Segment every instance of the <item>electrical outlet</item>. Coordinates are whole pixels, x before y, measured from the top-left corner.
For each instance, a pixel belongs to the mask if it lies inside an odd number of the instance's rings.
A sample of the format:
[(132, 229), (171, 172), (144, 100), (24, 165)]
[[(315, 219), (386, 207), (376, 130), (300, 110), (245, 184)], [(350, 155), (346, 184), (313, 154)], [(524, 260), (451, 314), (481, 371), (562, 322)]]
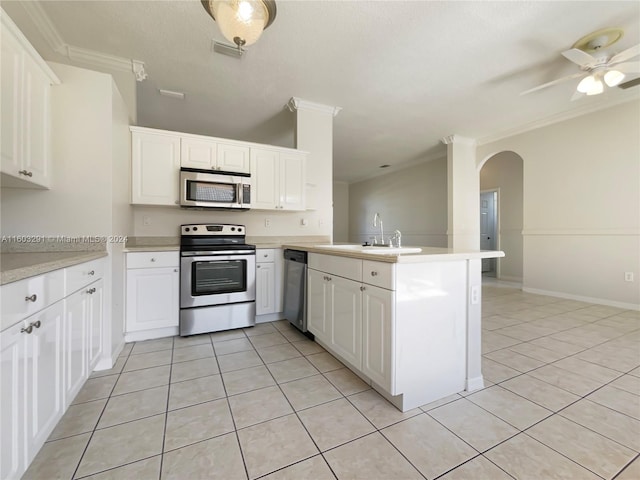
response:
[(269, 227), (271, 226), (271, 222), (270, 219), (266, 218), (265, 219), (264, 223), (265, 227)]
[(152, 222), (151, 223), (151, 218), (152, 217), (144, 215), (146, 216), (143, 216), (143, 226), (150, 226)]
[(625, 272), (624, 277), (625, 282), (634, 282), (634, 273), (632, 272)]

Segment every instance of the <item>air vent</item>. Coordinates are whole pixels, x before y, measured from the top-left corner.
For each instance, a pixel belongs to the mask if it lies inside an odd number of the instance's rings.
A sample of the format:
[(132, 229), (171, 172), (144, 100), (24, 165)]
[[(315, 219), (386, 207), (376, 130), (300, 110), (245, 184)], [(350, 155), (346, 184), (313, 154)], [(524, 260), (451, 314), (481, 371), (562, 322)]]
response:
[(618, 85), (618, 87), (622, 89), (626, 89), (640, 85), (640, 77), (633, 79), (626, 82), (624, 82)]

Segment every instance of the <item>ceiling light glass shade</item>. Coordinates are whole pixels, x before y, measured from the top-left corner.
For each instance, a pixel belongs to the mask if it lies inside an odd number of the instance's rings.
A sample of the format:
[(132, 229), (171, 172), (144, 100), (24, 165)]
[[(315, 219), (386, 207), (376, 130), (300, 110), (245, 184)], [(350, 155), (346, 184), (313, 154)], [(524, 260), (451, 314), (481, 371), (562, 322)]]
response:
[(605, 73), (604, 78), (605, 83), (610, 87), (614, 87), (620, 84), (625, 77), (623, 73), (617, 70), (610, 70)]
[(599, 94), (603, 92), (604, 88), (603, 84), (601, 80), (592, 75), (589, 75), (580, 81), (577, 87), (577, 91), (589, 95), (595, 95)]
[(275, 1), (271, 0), (202, 0), (203, 6), (218, 24), (222, 34), (228, 40), (234, 43), (239, 47), (252, 45), (258, 40), (262, 33), (274, 20), (276, 13)]

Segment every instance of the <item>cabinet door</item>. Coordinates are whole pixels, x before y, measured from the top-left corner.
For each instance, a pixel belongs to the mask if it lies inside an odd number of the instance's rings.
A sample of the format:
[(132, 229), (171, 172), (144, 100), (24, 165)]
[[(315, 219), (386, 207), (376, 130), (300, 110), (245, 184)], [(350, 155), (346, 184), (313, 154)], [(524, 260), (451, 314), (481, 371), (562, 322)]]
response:
[(25, 55), (23, 78), (23, 109), (22, 169), (32, 174), (28, 178), (29, 182), (49, 188), (51, 174), (49, 170), (50, 162), (51, 139), (50, 134), (50, 81), (35, 62)]
[(126, 332), (142, 331), (152, 329), (178, 326), (179, 310), (179, 277), (178, 268), (169, 267), (167, 268), (132, 269), (127, 271), (126, 327)]
[(33, 328), (30, 334), (25, 336), (26, 344), (25, 356), (26, 366), (26, 447), (27, 463), (30, 463), (53, 430), (64, 411), (63, 400), (63, 372), (62, 368), (63, 356), (63, 333), (64, 315), (63, 302), (59, 301), (39, 313), (28, 318), (24, 321)]
[(255, 149), (251, 148), (251, 166), (252, 194), (251, 209), (260, 209), (273, 210), (279, 208), (279, 183), (280, 179), (279, 166), (279, 153), (275, 151)]
[(279, 202), (281, 209), (288, 210), (297, 211), (305, 209), (305, 187), (306, 183), (305, 168), (305, 155), (301, 154), (295, 154), (282, 152), (280, 155), (280, 191)]
[(393, 363), (394, 355), (394, 315), (393, 306), (395, 302), (395, 292), (365, 284), (363, 293), (362, 330), (363, 345), (362, 370), (364, 374), (391, 394), (396, 395), (395, 388)]
[(217, 142), (190, 138), (181, 138), (181, 166), (187, 168), (192, 168), (209, 170), (211, 169), (215, 170), (217, 165)]
[(275, 305), (275, 263), (260, 263), (256, 265), (256, 315), (260, 315), (274, 313), (276, 312)]
[(328, 344), (330, 343), (331, 334), (329, 321), (328, 308), (331, 300), (330, 295), (329, 283), (325, 278), (328, 276), (324, 273), (313, 269), (308, 269), (307, 274), (307, 324), (308, 330), (321, 340)]
[(335, 352), (357, 369), (361, 369), (362, 333), (362, 298), (361, 283), (335, 276), (329, 276), (329, 282), (332, 293), (332, 300), (329, 315), (331, 327), (331, 346)]
[[(25, 323), (21, 322), (0, 333), (0, 465), (0, 479), (19, 479), (26, 468), (24, 434), (24, 419), (26, 405), (24, 388), (25, 370), (24, 352), (26, 333), (20, 333)], [(4, 35), (3, 37), (3, 56), (4, 54)]]
[(22, 75), (24, 58), (21, 47), (9, 32), (7, 28), (1, 28), (1, 81), (0, 85), (1, 91), (0, 107), (1, 113), (1, 140), (0, 144), (1, 154), (1, 169), (3, 173), (19, 177), (18, 171), (21, 170), (21, 118), (20, 114), (22, 94)]
[(102, 351), (103, 333), (103, 319), (104, 297), (104, 290), (103, 279), (93, 283), (86, 288), (88, 295), (88, 340), (88, 367), (90, 373), (100, 359)]
[(132, 132), (132, 204), (163, 205), (179, 205), (180, 137), (167, 135)]
[(218, 170), (229, 172), (244, 173), (251, 173), (250, 160), (250, 151), (249, 147), (219, 143), (217, 147), (217, 164)]
[(88, 376), (87, 353), (87, 321), (88, 295), (85, 289), (81, 289), (65, 299), (65, 317), (63, 333), (64, 337), (64, 399), (65, 407), (71, 404)]

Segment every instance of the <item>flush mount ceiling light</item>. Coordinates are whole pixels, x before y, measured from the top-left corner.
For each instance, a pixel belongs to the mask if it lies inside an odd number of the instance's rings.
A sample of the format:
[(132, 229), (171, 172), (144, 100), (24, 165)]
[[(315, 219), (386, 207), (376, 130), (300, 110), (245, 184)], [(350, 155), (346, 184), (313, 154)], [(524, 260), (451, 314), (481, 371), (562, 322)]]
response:
[(203, 7), (217, 23), (224, 37), (235, 44), (239, 50), (256, 42), (266, 28), (273, 23), (276, 15), (276, 5), (274, 0), (202, 0)]

